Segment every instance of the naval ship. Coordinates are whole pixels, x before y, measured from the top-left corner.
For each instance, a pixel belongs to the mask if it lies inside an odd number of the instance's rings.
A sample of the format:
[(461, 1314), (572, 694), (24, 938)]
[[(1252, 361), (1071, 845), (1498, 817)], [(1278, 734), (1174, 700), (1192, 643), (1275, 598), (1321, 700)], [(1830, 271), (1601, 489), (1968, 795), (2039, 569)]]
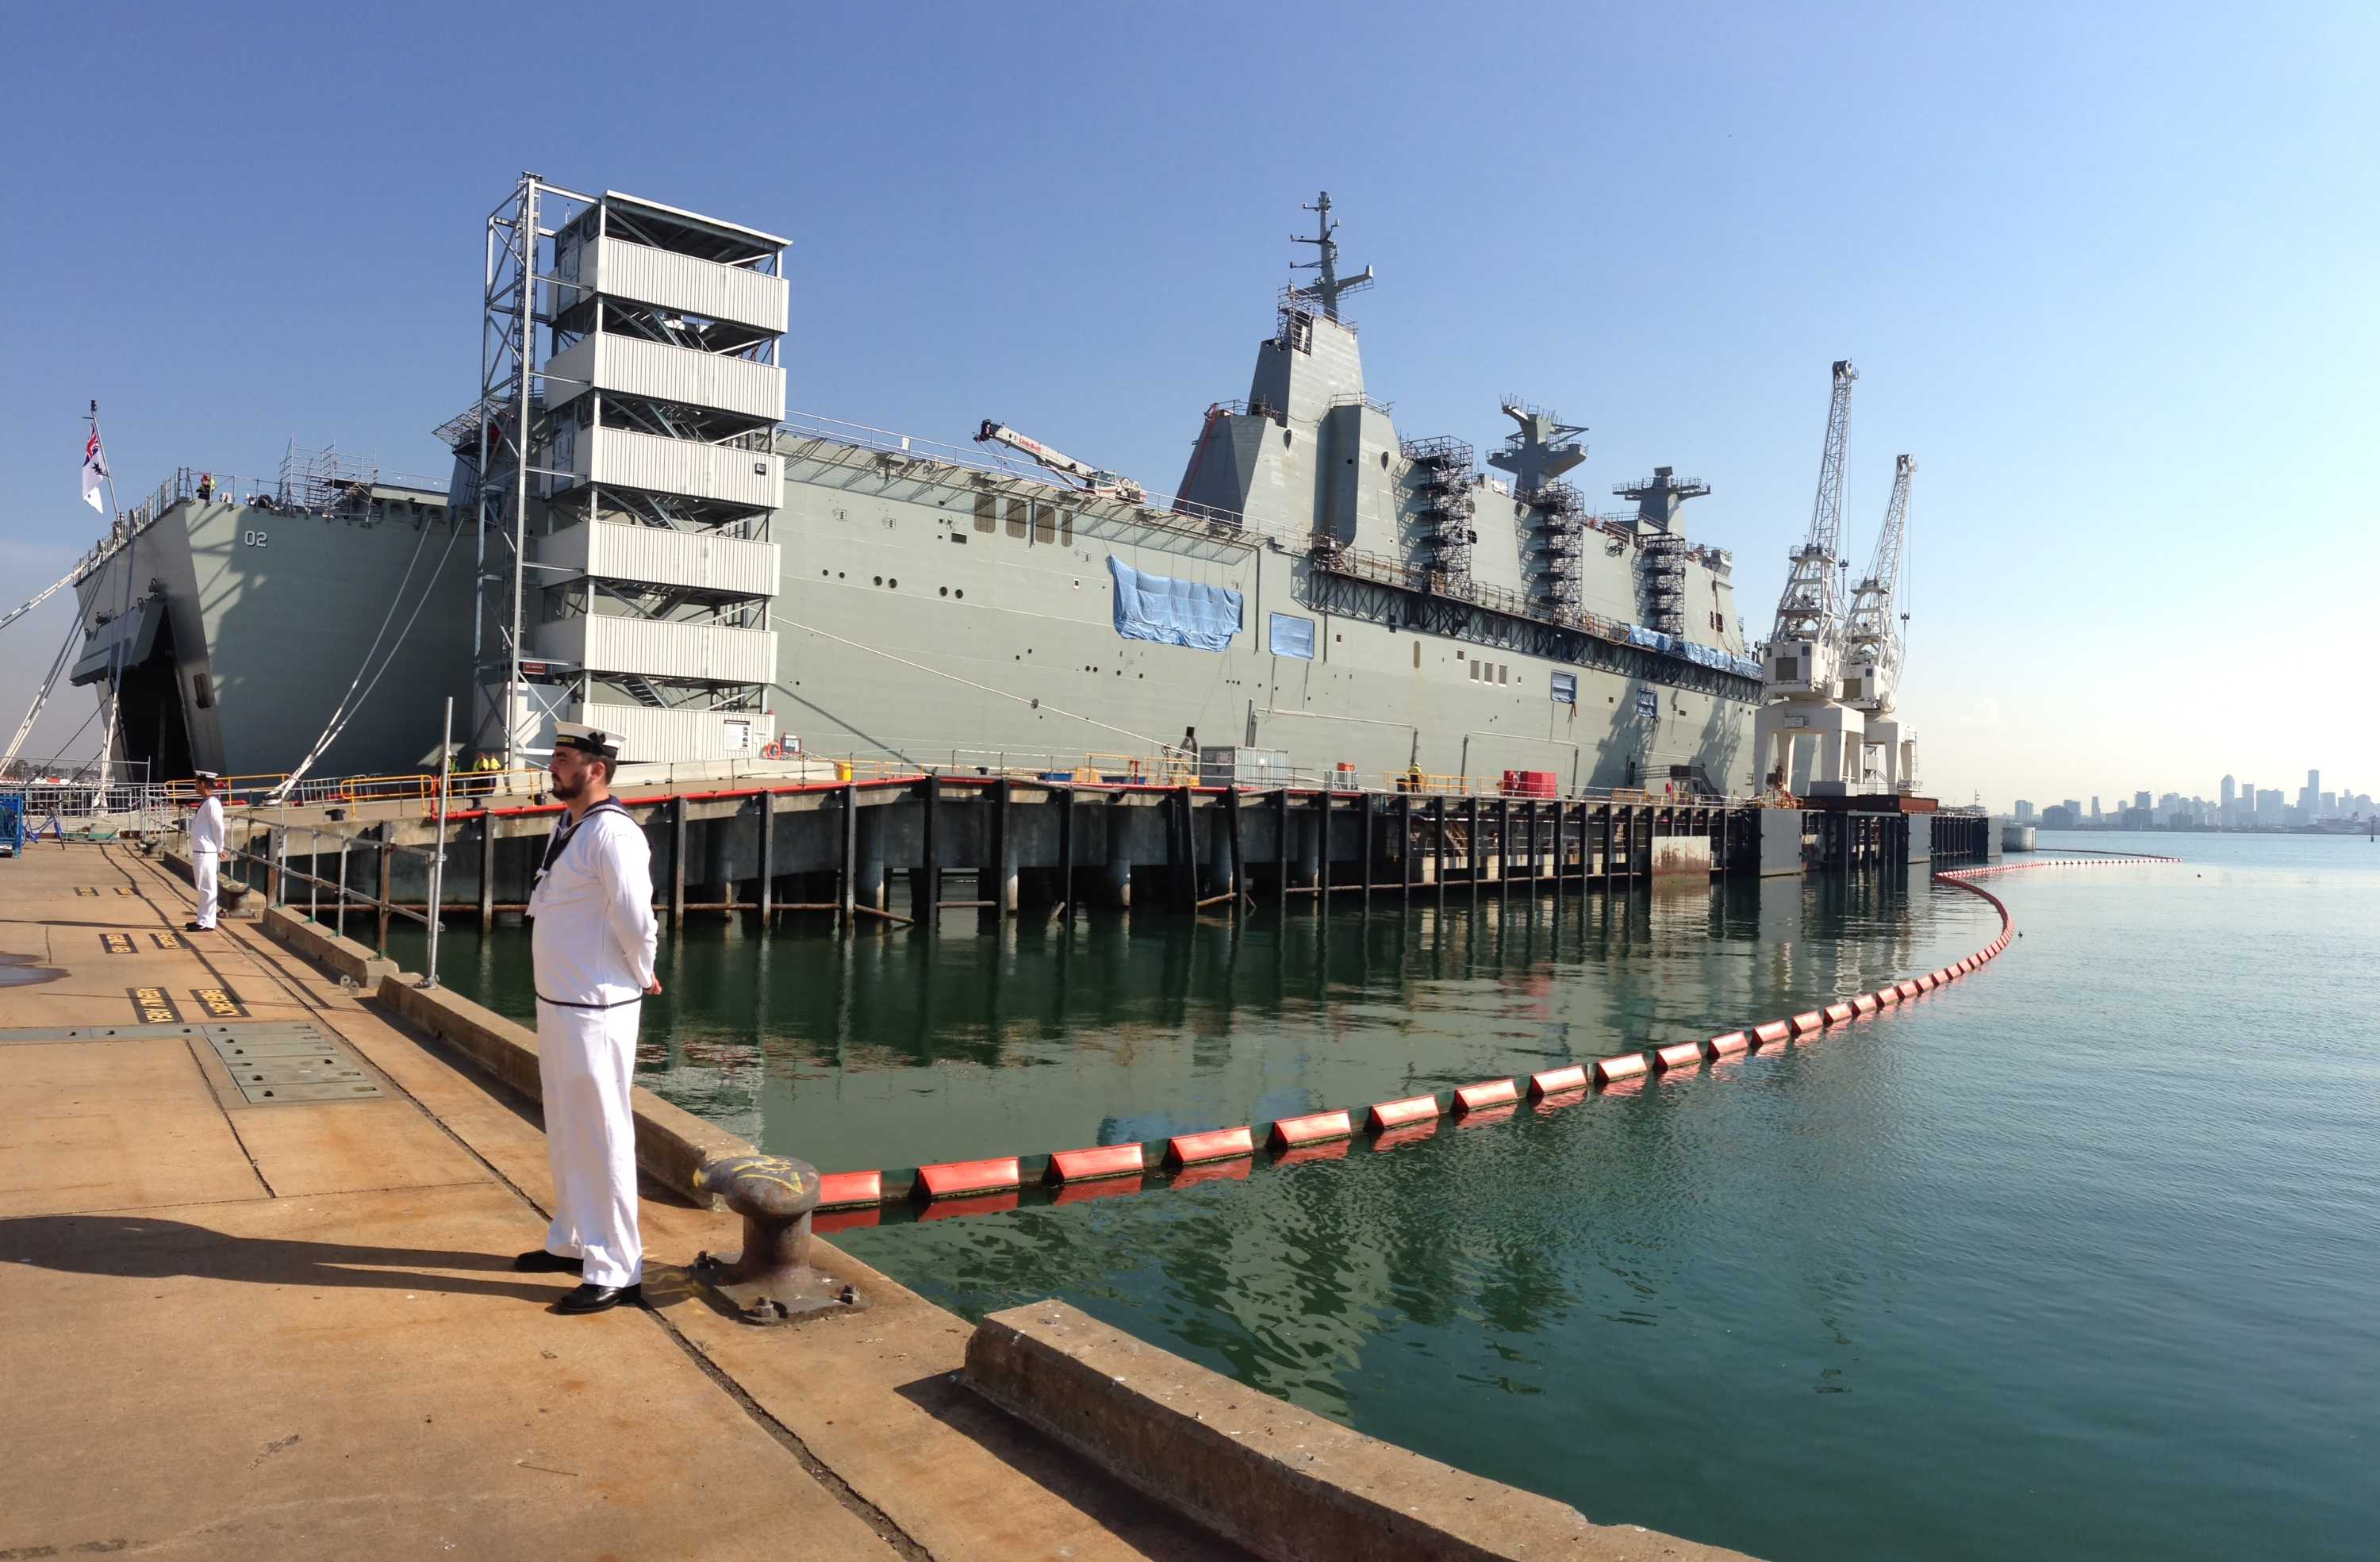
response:
[(1160, 497), (987, 423), (973, 450), (785, 412), (779, 350), (790, 320), (782, 237), (618, 192), (580, 195), (529, 176), (490, 222), (489, 341), (480, 400), (439, 430), (455, 455), (446, 487), (351, 466), (285, 473), (268, 494), (200, 490), (186, 470), (127, 518), (133, 545), (97, 560), (78, 587), (87, 634), (74, 678), (117, 690), (121, 757), (151, 760), (153, 775), (283, 773), (314, 750), (318, 775), (408, 771), (434, 755), (443, 698), (453, 695), (469, 746), (532, 763), (562, 719), (621, 732), (631, 760), (757, 761), (784, 754), (1108, 772), (1146, 757), (1218, 748), (1273, 754), (1297, 778), (1536, 775), (1535, 785), (1743, 794), (1753, 790), (1752, 718), (1762, 690), (1733, 598), (1730, 552), (1688, 541), (1680, 512), (1708, 488), (1665, 466), (1612, 488), (1633, 509), (1599, 514), (1569, 478), (1586, 460), (1582, 427), (1515, 400), (1484, 468), (1463, 439), (1403, 436), (1367, 383), (1348, 300), (1375, 278), (1342, 273), (1328, 194), (1315, 201), (1309, 277), (1278, 293), (1244, 399), (1208, 405), (1175, 498)]

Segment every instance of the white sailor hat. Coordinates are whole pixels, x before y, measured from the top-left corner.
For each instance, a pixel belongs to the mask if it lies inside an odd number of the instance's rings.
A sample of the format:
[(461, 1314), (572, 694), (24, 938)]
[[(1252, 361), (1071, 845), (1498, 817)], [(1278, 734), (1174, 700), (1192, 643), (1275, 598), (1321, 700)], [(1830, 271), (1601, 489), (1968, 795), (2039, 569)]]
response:
[(557, 722), (554, 743), (555, 749), (570, 748), (594, 757), (616, 761), (620, 757), (620, 740), (618, 736), (604, 730), (573, 722)]
[(215, 782), (221, 780), (220, 773), (206, 769), (194, 769), (193, 778), (197, 781), (210, 782)]

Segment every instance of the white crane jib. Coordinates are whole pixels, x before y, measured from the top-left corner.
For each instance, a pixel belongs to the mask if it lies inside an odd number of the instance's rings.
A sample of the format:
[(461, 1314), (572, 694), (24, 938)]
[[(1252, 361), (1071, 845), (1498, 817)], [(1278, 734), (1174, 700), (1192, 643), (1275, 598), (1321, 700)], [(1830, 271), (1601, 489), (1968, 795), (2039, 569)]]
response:
[(1128, 503), (1142, 503), (1147, 496), (1141, 485), (1112, 471), (1094, 467), (989, 418), (982, 421), (977, 438), (978, 442), (1000, 443), (1018, 451), (1045, 468), (1076, 483), (1086, 494), (1120, 499)]
[(1852, 387), (1858, 375), (1850, 360), (1837, 360), (1831, 368), (1831, 395), (1819, 480), (1809, 529), (1803, 544), (1789, 555), (1791, 564), (1767, 649), (1765, 679), (1768, 696), (1836, 697), (1842, 645), (1840, 587), (1841, 502)]
[(1897, 455), (1894, 482), (1885, 519), (1868, 573), (1852, 588), (1846, 624), (1843, 699), (1871, 714), (1889, 714), (1893, 708), (1905, 646), (1902, 627), (1909, 615), (1898, 610), (1904, 595), (1904, 539), (1910, 490), (1916, 466), (1912, 455)]

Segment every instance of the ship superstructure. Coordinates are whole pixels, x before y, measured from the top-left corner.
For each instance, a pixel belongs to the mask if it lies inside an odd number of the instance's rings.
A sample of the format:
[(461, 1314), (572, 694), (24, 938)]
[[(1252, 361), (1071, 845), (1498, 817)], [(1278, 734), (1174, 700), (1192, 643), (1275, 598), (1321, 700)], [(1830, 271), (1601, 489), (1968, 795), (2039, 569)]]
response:
[[(327, 768), (409, 768), (431, 733), (423, 691), (462, 685), (476, 701), (475, 746), (534, 757), (558, 719), (614, 726), (642, 758), (749, 758), (778, 738), (808, 751), (950, 765), (1065, 766), (1081, 757), (1228, 744), (1282, 751), (1301, 774), (1552, 772), (1562, 784), (1748, 793), (1761, 667), (1747, 657), (1727, 552), (1688, 541), (1680, 511), (1708, 488), (1669, 468), (1614, 487), (1633, 513), (1597, 514), (1570, 478), (1587, 460), (1584, 427), (1513, 399), (1501, 409), (1512, 427), (1483, 470), (1459, 437), (1406, 438), (1366, 382), (1357, 329), (1343, 306), (1373, 275), (1342, 276), (1329, 197), (1318, 199), (1306, 275), (1280, 293), (1244, 399), (1209, 406), (1173, 500), (1128, 482), (1075, 484), (979, 453), (785, 411), (778, 344), (791, 319), (780, 237), (616, 192), (577, 197), (530, 176), (492, 221), (481, 398), (440, 431), (457, 455), (451, 497), (433, 524), (462, 528), (462, 564), (439, 571), (433, 632), (407, 642), (408, 674), (351, 720)], [(241, 772), (285, 769), (334, 706), (364, 648), (339, 643), (275, 684), (275, 718), (251, 721), (222, 702), (167, 760)], [(387, 604), (394, 561), (343, 547), (336, 529), (278, 527), (274, 560), (309, 549), (305, 592), (258, 568), (238, 581), (244, 599), (273, 593), (280, 615), (369, 627)], [(225, 662), (212, 609), (192, 595), (167, 653), (188, 705), (190, 669)], [(168, 519), (193, 537), (204, 505)]]

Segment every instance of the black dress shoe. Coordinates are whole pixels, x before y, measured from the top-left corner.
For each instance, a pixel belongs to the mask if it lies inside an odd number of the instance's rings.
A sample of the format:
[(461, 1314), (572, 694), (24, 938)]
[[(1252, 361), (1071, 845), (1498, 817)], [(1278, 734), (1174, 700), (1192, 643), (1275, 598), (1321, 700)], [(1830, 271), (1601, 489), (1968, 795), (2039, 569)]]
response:
[(184, 931), (211, 931), (214, 929), (210, 926), (202, 926), (194, 921), (184, 924)]
[(584, 1282), (559, 1300), (552, 1308), (556, 1313), (573, 1315), (603, 1312), (623, 1303), (636, 1303), (641, 1301), (640, 1285), (635, 1284), (620, 1287), (601, 1286)]
[(567, 1273), (577, 1274), (583, 1272), (583, 1262), (581, 1258), (561, 1255), (540, 1249), (520, 1253), (513, 1261), (513, 1268), (517, 1271), (534, 1273)]

